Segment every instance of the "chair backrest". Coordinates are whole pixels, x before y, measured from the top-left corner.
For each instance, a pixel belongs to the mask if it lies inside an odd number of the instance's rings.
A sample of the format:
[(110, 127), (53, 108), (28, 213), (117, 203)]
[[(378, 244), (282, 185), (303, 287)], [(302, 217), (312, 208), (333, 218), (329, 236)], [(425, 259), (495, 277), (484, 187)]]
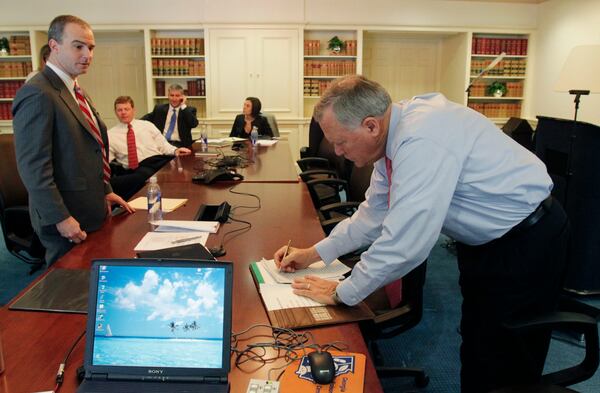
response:
[(277, 120), (276, 119), (274, 115), (270, 113), (262, 113), (262, 114), (267, 120), (272, 131), (274, 137), (280, 137)]
[[(17, 171), (13, 134), (1, 134), (0, 139), (0, 154), (2, 161), (0, 168), (0, 222), (6, 246), (9, 252), (26, 262), (41, 266), (45, 250), (31, 227), (30, 218), (28, 210), (28, 193)], [(23, 254), (22, 250), (28, 254)]]
[(28, 203), (28, 195), (24, 185), (17, 171), (16, 162), (16, 158), (14, 146), (14, 139), (12, 134), (0, 134), (0, 157), (2, 157), (2, 163), (0, 166), (0, 209), (4, 210), (6, 208), (16, 206), (26, 206)]

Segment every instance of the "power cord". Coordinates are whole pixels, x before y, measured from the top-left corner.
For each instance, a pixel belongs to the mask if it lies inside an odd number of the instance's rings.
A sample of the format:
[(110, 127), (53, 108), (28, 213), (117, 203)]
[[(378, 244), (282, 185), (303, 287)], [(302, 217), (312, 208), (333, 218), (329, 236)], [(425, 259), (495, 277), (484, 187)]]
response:
[(68, 360), (73, 351), (77, 345), (85, 335), (86, 331), (84, 330), (77, 338), (67, 352), (63, 361), (59, 366), (55, 379), (56, 384), (54, 389), (54, 393), (58, 393), (59, 390), (63, 382), (65, 369), (67, 365)]
[[(311, 332), (307, 332), (298, 333), (291, 329), (274, 327), (266, 324), (255, 324), (242, 331), (237, 333), (233, 332), (231, 336), (231, 347), (232, 355), (235, 355), (235, 367), (245, 372), (253, 372), (266, 365), (274, 362), (280, 359), (284, 359), (285, 363), (283, 366), (273, 367), (268, 370), (267, 379), (271, 380), (271, 372), (277, 370), (284, 369), (302, 356), (306, 355), (306, 349), (311, 348), (321, 350), (325, 350), (329, 348), (334, 348), (341, 351), (347, 350), (347, 346), (345, 343), (338, 341), (322, 345), (316, 343)], [(270, 334), (259, 333), (250, 335), (246, 337), (244, 336), (256, 328), (265, 328), (270, 329)], [(259, 337), (264, 337), (269, 339), (264, 342), (249, 343), (242, 347), (244, 341), (258, 338)], [(245, 368), (252, 362), (258, 362), (257, 366), (251, 369)], [(268, 356), (268, 349), (275, 349), (275, 355)], [(282, 370), (276, 378), (278, 381), (285, 370)]]
[(238, 209), (254, 209), (248, 213), (257, 211), (261, 209), (261, 200), (259, 196), (254, 194), (250, 193), (235, 191), (233, 190), (239, 185), (237, 184), (229, 188), (229, 192), (234, 194), (241, 195), (249, 196), (255, 198), (258, 202), (256, 206), (250, 206), (240, 205), (233, 207), (230, 211), (228, 218), (231, 222), (235, 222), (245, 224), (243, 227), (234, 229), (224, 233), (221, 238), (220, 245), (216, 249), (222, 252), (224, 251), (225, 244), (231, 240), (251, 230), (252, 226), (251, 222), (239, 219), (233, 217), (233, 213)]

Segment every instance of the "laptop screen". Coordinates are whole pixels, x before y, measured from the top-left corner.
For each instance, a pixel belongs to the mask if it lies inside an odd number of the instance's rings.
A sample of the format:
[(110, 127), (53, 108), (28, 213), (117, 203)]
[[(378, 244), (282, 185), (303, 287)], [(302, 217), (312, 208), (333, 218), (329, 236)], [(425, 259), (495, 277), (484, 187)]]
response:
[(229, 359), (231, 316), (231, 264), (214, 262), (172, 261), (159, 261), (134, 259), (126, 261), (107, 260), (94, 262), (92, 278), (95, 282), (95, 293), (90, 293), (90, 318), (94, 318), (92, 344), (86, 357), (91, 366), (196, 369), (229, 369)]

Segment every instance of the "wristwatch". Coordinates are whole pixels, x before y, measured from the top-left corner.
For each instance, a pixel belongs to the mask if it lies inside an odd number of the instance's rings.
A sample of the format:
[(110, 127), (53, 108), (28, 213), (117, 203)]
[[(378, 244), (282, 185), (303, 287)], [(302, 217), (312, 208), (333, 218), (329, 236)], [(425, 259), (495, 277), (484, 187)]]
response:
[(332, 298), (335, 305), (338, 305), (343, 303), (337, 294), (337, 290), (334, 290), (333, 295), (332, 293)]

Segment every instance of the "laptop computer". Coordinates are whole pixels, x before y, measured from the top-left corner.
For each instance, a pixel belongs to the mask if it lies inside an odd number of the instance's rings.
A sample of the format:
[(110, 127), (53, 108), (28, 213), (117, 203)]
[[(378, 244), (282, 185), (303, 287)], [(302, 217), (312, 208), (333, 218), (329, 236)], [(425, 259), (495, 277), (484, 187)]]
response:
[(225, 393), (229, 391), (228, 374), (230, 367), (231, 305), (233, 274), (233, 266), (230, 262), (186, 260), (125, 259), (105, 259), (93, 261), (91, 270), (85, 356), (85, 377), (77, 393), (126, 392), (194, 392)]

